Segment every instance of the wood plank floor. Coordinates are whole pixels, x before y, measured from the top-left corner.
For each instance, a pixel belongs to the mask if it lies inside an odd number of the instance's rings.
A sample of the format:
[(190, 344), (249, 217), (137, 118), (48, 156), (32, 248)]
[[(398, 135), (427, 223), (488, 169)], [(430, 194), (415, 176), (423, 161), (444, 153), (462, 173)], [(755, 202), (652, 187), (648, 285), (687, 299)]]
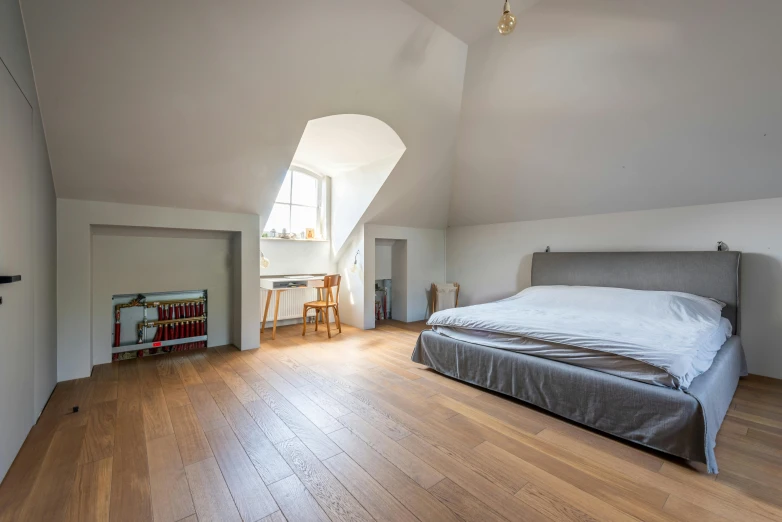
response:
[(262, 338), (262, 349), (244, 352), (225, 347), (96, 366), (91, 378), (60, 383), (0, 487), (0, 521), (48, 521), (282, 521), (351, 520), (424, 521), (782, 520), (782, 382), (754, 376), (742, 380), (718, 439), (719, 477), (702, 474), (703, 468), (595, 433), (519, 402), (445, 378), (409, 360), (421, 324), (385, 322), (372, 332), (343, 327), (343, 333), (328, 340), (325, 331), (301, 336), (299, 326), (279, 328), (276, 341)]

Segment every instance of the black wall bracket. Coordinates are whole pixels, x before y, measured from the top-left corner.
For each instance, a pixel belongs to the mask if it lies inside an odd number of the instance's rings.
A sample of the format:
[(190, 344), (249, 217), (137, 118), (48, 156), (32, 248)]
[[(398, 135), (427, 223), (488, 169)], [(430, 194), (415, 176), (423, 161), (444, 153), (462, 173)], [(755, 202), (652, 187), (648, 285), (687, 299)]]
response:
[(0, 276), (0, 284), (6, 284), (21, 281), (21, 275), (16, 275), (12, 276)]

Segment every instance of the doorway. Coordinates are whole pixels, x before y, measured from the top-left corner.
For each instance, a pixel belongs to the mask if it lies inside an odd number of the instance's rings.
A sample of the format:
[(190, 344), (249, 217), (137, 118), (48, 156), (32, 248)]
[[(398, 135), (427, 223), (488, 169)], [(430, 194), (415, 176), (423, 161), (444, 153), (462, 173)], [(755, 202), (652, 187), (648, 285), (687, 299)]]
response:
[(375, 267), (374, 296), (373, 313), (376, 325), (391, 320), (405, 321), (407, 316), (407, 240), (375, 238)]

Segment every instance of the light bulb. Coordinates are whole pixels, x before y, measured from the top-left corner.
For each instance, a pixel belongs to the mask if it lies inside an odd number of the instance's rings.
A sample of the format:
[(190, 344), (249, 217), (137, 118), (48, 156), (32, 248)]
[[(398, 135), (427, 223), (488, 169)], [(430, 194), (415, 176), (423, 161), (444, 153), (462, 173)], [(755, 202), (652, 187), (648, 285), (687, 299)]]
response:
[(510, 8), (508, 0), (506, 0), (504, 6), (503, 13), (498, 23), (497, 27), (500, 34), (505, 35), (512, 33), (515, 28), (516, 22), (516, 17), (510, 12)]
[(270, 260), (263, 255), (263, 253), (262, 252), (261, 257), (260, 264), (262, 268), (268, 268), (270, 264)]

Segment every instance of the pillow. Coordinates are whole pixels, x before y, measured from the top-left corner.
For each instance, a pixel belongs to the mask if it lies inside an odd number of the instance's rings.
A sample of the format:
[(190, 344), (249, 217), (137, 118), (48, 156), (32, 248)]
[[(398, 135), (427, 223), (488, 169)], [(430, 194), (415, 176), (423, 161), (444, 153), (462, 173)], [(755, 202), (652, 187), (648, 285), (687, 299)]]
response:
[(718, 326), (725, 304), (716, 300), (682, 292), (635, 290), (621, 288), (574, 286), (533, 286), (508, 299), (521, 299), (525, 306), (533, 308), (539, 306), (564, 310), (578, 310), (601, 314), (636, 315), (652, 320), (682, 322), (703, 322)]

